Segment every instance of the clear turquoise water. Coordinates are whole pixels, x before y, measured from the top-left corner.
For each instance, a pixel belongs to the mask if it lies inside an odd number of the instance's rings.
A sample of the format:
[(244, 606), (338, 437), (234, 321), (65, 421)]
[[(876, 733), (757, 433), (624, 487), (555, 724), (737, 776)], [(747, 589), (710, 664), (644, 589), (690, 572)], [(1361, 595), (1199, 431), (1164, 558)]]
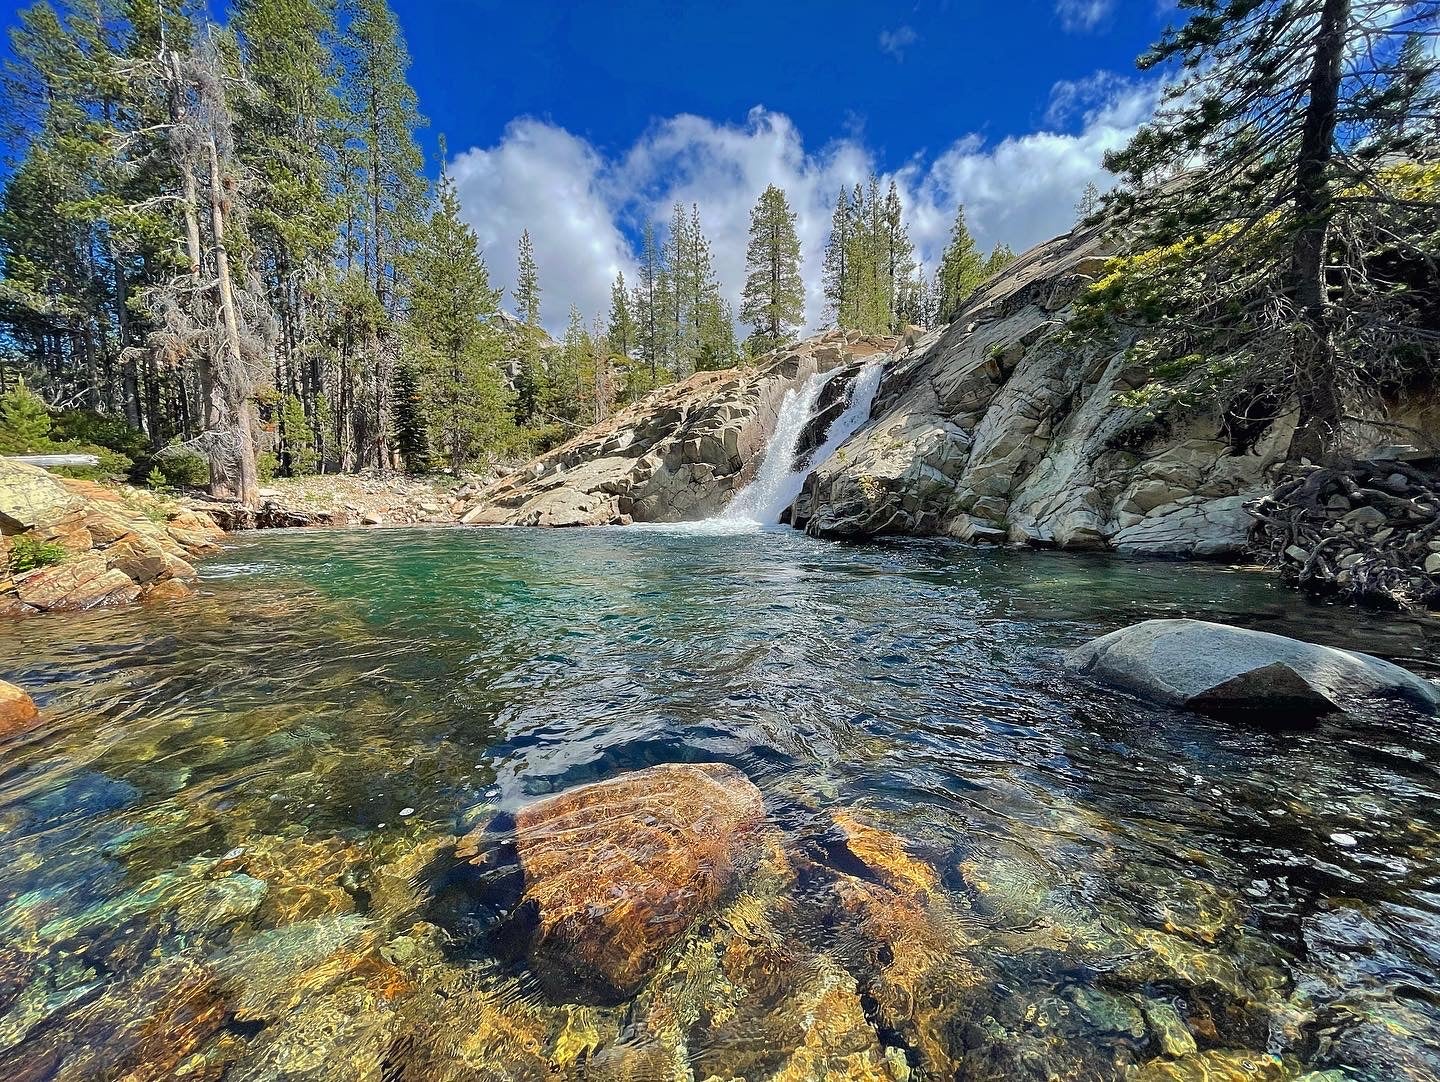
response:
[[(786, 531), (714, 533), (643, 529), (554, 532), (437, 530), (254, 534), (202, 565), (204, 596), (179, 606), (36, 618), (0, 626), (0, 676), (28, 688), (47, 711), (43, 728), (0, 749), (0, 1058), (17, 1078), (428, 1078), (634, 1077), (1297, 1078), (1309, 1069), (1375, 1079), (1440, 1077), (1440, 742), (1431, 723), (1396, 707), (1300, 733), (1267, 733), (1152, 706), (1065, 675), (1060, 649), (1151, 615), (1197, 615), (1365, 650), (1435, 674), (1436, 625), (1308, 604), (1260, 574), (1218, 567), (980, 549), (935, 542), (840, 547)], [(757, 885), (730, 910), (697, 927), (684, 957), (662, 959), (649, 986), (625, 1005), (600, 1010), (547, 1001), (519, 963), (494, 957), (484, 930), (504, 915), (453, 887), (453, 837), (542, 795), (656, 762), (723, 761), (741, 768), (763, 791), (777, 849), (822, 873)], [(831, 902), (843, 868), (825, 872), (840, 819), (852, 815), (889, 834), (896, 852), (933, 869), (942, 888), (922, 904), (923, 937), (846, 926)], [(763, 912), (795, 963), (736, 973), (738, 913)], [(845, 1061), (842, 1037), (814, 1030), (816, 976), (852, 1007), (870, 1051)], [(884, 990), (898, 980), (914, 1002), (887, 1007)], [(1167, 1003), (1188, 1036), (1166, 1042)]]

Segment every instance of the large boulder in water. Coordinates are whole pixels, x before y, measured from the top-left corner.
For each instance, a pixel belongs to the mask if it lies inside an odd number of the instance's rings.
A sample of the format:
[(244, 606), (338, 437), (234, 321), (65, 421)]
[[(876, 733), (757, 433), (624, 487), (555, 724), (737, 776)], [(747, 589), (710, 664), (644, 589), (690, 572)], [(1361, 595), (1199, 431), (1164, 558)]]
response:
[(1087, 643), (1068, 654), (1067, 667), (1158, 701), (1217, 715), (1243, 714), (1281, 722), (1309, 719), (1337, 710), (1351, 709), (1375, 698), (1399, 698), (1428, 713), (1440, 712), (1440, 688), (1400, 667), (1365, 654), (1313, 644), (1273, 634), (1191, 619), (1156, 619), (1124, 628)]
[(660, 765), (568, 791), (525, 808), (516, 815), (516, 847), (525, 880), (522, 907), (535, 920), (530, 951), (536, 973), (555, 998), (615, 1001), (635, 991), (664, 953), (735, 888), (757, 861), (764, 808), (760, 792), (739, 770), (723, 764)]

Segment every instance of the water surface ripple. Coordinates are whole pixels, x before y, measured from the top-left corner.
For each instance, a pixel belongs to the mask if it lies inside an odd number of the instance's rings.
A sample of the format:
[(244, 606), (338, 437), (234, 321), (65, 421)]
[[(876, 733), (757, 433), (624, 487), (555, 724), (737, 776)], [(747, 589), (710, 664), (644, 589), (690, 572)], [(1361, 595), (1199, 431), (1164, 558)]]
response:
[[(836, 546), (785, 530), (707, 529), (389, 530), (245, 535), (202, 567), (203, 597), (179, 606), (33, 618), (0, 626), (0, 675), (32, 691), (47, 722), (0, 751), (0, 1057), (15, 1078), (413, 1079), (567, 1077), (1295, 1078), (1440, 1079), (1440, 742), (1432, 724), (1397, 706), (1304, 732), (1270, 733), (1154, 706), (1066, 675), (1059, 652), (1089, 637), (1150, 616), (1199, 616), (1365, 650), (1435, 676), (1435, 624), (1307, 604), (1262, 575), (1230, 568), (972, 548), (939, 542)], [(657, 762), (725, 761), (762, 789), (782, 871), (701, 929), (632, 1002), (605, 1008), (553, 1004), (492, 941), (504, 904), (455, 886), (452, 839), (547, 794)], [(857, 896), (836, 886), (856, 869), (837, 857), (851, 820), (882, 833), (894, 860), (930, 869), (938, 886), (913, 897), (877, 872)], [(772, 927), (789, 963), (743, 969), (735, 936)]]

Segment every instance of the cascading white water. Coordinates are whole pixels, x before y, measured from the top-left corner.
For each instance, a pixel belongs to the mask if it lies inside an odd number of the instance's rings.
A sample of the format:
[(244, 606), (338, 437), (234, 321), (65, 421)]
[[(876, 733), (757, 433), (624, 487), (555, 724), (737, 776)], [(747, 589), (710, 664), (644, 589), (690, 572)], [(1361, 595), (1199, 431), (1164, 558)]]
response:
[(801, 462), (797, 462), (800, 438), (826, 385), (838, 374), (838, 369), (812, 375), (800, 388), (786, 391), (775, 428), (755, 480), (735, 497), (719, 516), (720, 520), (774, 525), (798, 496), (809, 473), (838, 449), (868, 418), (883, 372), (883, 362), (877, 362), (864, 365), (857, 377), (845, 409), (831, 424), (823, 444)]

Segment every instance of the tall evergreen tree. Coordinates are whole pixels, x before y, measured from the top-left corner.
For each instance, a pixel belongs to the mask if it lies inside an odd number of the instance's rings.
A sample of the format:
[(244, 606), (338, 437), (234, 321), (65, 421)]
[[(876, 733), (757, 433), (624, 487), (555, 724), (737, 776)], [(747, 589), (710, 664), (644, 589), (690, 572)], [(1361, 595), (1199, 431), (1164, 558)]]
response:
[(631, 301), (622, 272), (618, 272), (612, 287), (610, 308), (606, 332), (606, 337), (611, 348), (622, 357), (629, 357), (637, 347), (634, 321), (631, 309)]
[(523, 229), (519, 240), (517, 262), (517, 284), (512, 294), (517, 306), (517, 313), (523, 322), (533, 328), (540, 327), (541, 309), (540, 304), (541, 292), (537, 265), (534, 254), (533, 245), (527, 229)]
[(522, 422), (534, 418), (544, 409), (551, 391), (549, 385), (553, 374), (548, 372), (541, 348), (540, 305), (541, 292), (538, 269), (530, 236), (525, 228), (519, 238), (517, 258), (517, 284), (512, 293), (522, 322), (518, 379), (516, 383), (516, 415)]
[(751, 213), (746, 259), (747, 272), (740, 316), (753, 327), (752, 341), (755, 352), (762, 353), (789, 341), (804, 322), (805, 293), (800, 271), (801, 259), (800, 243), (795, 229), (796, 215), (790, 208), (783, 191), (772, 183), (761, 195)]
[(1188, 365), (1194, 387), (1220, 388), (1224, 396), (1276, 396), (1294, 401), (1299, 415), (1290, 454), (1319, 460), (1341, 448), (1347, 415), (1360, 412), (1367, 389), (1423, 377), (1414, 366), (1434, 368), (1433, 341), (1420, 298), (1440, 288), (1433, 257), (1440, 213), (1435, 183), (1395, 156), (1414, 153), (1413, 133), (1434, 130), (1435, 116), (1419, 116), (1415, 125), (1376, 103), (1387, 102), (1404, 113), (1416, 107), (1411, 88), (1435, 68), (1405, 44), (1413, 31), (1434, 31), (1440, 8), (1433, 0), (1399, 6), (1381, 0), (1184, 0), (1191, 17), (1140, 59), (1142, 69), (1175, 64), (1180, 73), (1159, 110), (1123, 150), (1107, 155), (1106, 166), (1123, 180), (1107, 202), (1126, 235), (1168, 254), (1129, 280), (1143, 279), (1143, 311), (1173, 314), (1147, 320), (1146, 355), (1159, 358), (1227, 356), (1223, 373), (1204, 363)]
[(853, 218), (848, 190), (842, 186), (837, 198), (832, 216), (831, 229), (825, 250), (823, 270), (823, 288), (827, 306), (827, 314), (837, 327), (850, 326), (851, 282), (850, 269), (847, 262), (850, 245), (850, 234)]
[(360, 317), (348, 337), (357, 350), (363, 385), (355, 414), (355, 460), (385, 467), (390, 443), (389, 395), (396, 354), (395, 319), (403, 299), (403, 283), (399, 280), (407, 258), (423, 226), (427, 185), (422, 174), (423, 158), (414, 133), (426, 123), (407, 78), (410, 58), (399, 23), (386, 0), (340, 0), (345, 26), (346, 79), (342, 88), (350, 137), (344, 154), (348, 247), (376, 301), (375, 313)]
[(649, 386), (659, 385), (664, 314), (660, 286), (660, 277), (663, 270), (660, 249), (656, 242), (653, 223), (647, 220), (644, 226), (640, 268), (640, 279), (635, 288), (633, 305), (640, 360), (649, 367)]
[(492, 287), (473, 229), (462, 220), (462, 208), (453, 180), (442, 166), (434, 209), (410, 262), (410, 311), (407, 336), (417, 380), (418, 398), (425, 425), (453, 469), (459, 470), (483, 454), (495, 451), (506, 441), (510, 405), (499, 367), (501, 344), (493, 322), (498, 315), (500, 292)]
[[(243, 136), (237, 143), (237, 157), (254, 181), (251, 231), (257, 247), (257, 260), (279, 322), (274, 380), (277, 391), (298, 396), (305, 407), (307, 431), (312, 427), (317, 397), (323, 393), (322, 361), (314, 327), (317, 305), (332, 268), (342, 211), (339, 195), (339, 162), (344, 140), (344, 110), (338, 96), (337, 37), (332, 4), (319, 0), (235, 0), (232, 25), (243, 40), (245, 70), (253, 88), (238, 104)], [(294, 411), (279, 412), (280, 446), (288, 446)]]
[(956, 216), (953, 224), (949, 243), (942, 257), (937, 284), (937, 317), (941, 322), (950, 319), (964, 299), (987, 278), (985, 261), (968, 229), (963, 206), (957, 206)]

